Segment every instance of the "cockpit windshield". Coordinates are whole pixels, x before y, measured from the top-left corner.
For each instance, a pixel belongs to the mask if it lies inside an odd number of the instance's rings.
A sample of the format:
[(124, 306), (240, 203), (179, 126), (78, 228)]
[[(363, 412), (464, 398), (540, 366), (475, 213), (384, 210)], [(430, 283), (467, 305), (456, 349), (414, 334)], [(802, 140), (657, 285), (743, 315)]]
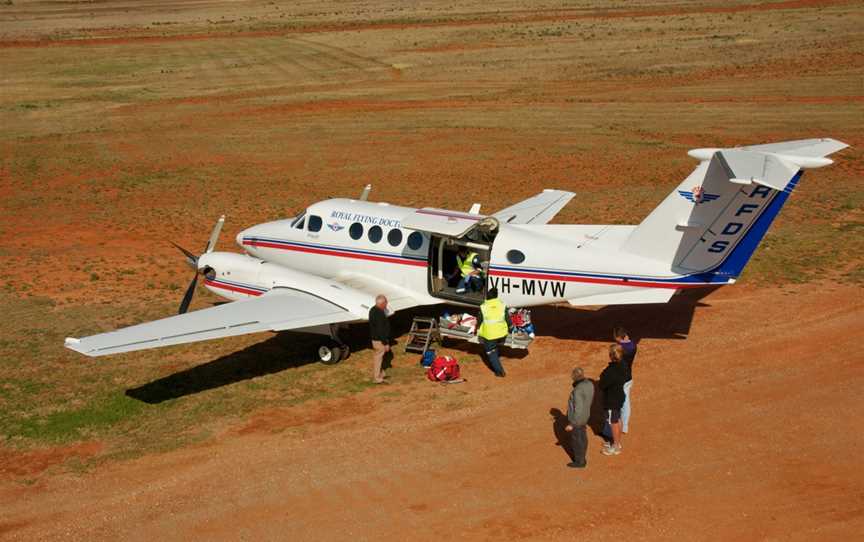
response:
[(298, 229), (303, 229), (305, 225), (305, 217), (306, 213), (304, 212), (299, 215), (293, 219), (291, 223), (291, 227)]

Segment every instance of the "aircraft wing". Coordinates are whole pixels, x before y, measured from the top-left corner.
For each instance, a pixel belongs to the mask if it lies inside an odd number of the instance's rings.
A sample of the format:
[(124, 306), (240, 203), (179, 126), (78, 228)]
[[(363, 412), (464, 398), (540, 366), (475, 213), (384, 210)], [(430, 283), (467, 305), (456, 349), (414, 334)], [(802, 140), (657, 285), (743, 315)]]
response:
[(303, 328), (366, 319), (366, 314), (359, 315), (340, 305), (338, 299), (329, 300), (298, 289), (283, 287), (277, 287), (256, 298), (238, 301), (136, 325), (109, 332), (82, 338), (66, 338), (65, 347), (89, 356), (99, 356), (193, 342), (265, 331), (276, 331)]
[(339, 282), (359, 291), (365, 292), (373, 297), (379, 294), (385, 295), (388, 300), (388, 308), (395, 312), (418, 306), (442, 303), (441, 299), (418, 293), (393, 284), (389, 281), (363, 274), (348, 273), (340, 276)]
[(503, 223), (518, 224), (546, 224), (576, 195), (572, 192), (547, 189), (536, 195), (497, 212), (493, 216)]
[(824, 157), (848, 147), (846, 143), (830, 138), (818, 138), (816, 139), (807, 139), (768, 144), (756, 145), (742, 147), (744, 150), (809, 157)]

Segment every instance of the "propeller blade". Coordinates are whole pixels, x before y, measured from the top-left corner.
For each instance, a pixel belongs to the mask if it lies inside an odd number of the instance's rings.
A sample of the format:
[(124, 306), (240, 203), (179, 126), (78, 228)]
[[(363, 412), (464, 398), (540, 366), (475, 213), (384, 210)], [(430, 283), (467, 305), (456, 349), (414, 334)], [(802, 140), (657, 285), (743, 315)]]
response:
[(213, 229), (205, 251), (205, 253), (209, 253), (213, 251), (225, 221), (225, 215), (221, 215)]
[(170, 243), (183, 253), (188, 263), (192, 268), (197, 270), (197, 265), (198, 257), (193, 254), (189, 251), (180, 246), (173, 242)]
[(196, 273), (192, 281), (186, 291), (180, 305), (179, 309), (178, 314), (183, 314), (187, 312), (196, 288), (198, 277), (198, 273)]

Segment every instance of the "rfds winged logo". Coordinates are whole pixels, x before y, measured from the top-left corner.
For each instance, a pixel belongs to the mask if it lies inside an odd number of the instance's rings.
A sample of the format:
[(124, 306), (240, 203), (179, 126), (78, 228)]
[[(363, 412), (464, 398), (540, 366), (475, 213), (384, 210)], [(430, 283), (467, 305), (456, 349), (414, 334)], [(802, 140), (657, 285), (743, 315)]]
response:
[(705, 193), (701, 186), (696, 186), (690, 191), (678, 190), (679, 195), (685, 199), (695, 204), (708, 203), (720, 197), (720, 194), (713, 194)]
[(346, 227), (338, 223), (334, 222), (335, 223), (330, 223), (326, 225), (333, 231), (336, 232), (340, 231)]

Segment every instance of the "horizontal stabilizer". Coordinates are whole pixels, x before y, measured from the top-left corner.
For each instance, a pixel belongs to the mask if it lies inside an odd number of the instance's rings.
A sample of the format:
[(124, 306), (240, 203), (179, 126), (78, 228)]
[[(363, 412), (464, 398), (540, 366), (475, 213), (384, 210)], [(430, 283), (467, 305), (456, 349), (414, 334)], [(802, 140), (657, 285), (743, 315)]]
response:
[(803, 157), (814, 157), (819, 158), (827, 156), (848, 147), (849, 145), (840, 141), (829, 138), (817, 138), (811, 139), (800, 140), (769, 144), (745, 146), (740, 148), (745, 150)]

